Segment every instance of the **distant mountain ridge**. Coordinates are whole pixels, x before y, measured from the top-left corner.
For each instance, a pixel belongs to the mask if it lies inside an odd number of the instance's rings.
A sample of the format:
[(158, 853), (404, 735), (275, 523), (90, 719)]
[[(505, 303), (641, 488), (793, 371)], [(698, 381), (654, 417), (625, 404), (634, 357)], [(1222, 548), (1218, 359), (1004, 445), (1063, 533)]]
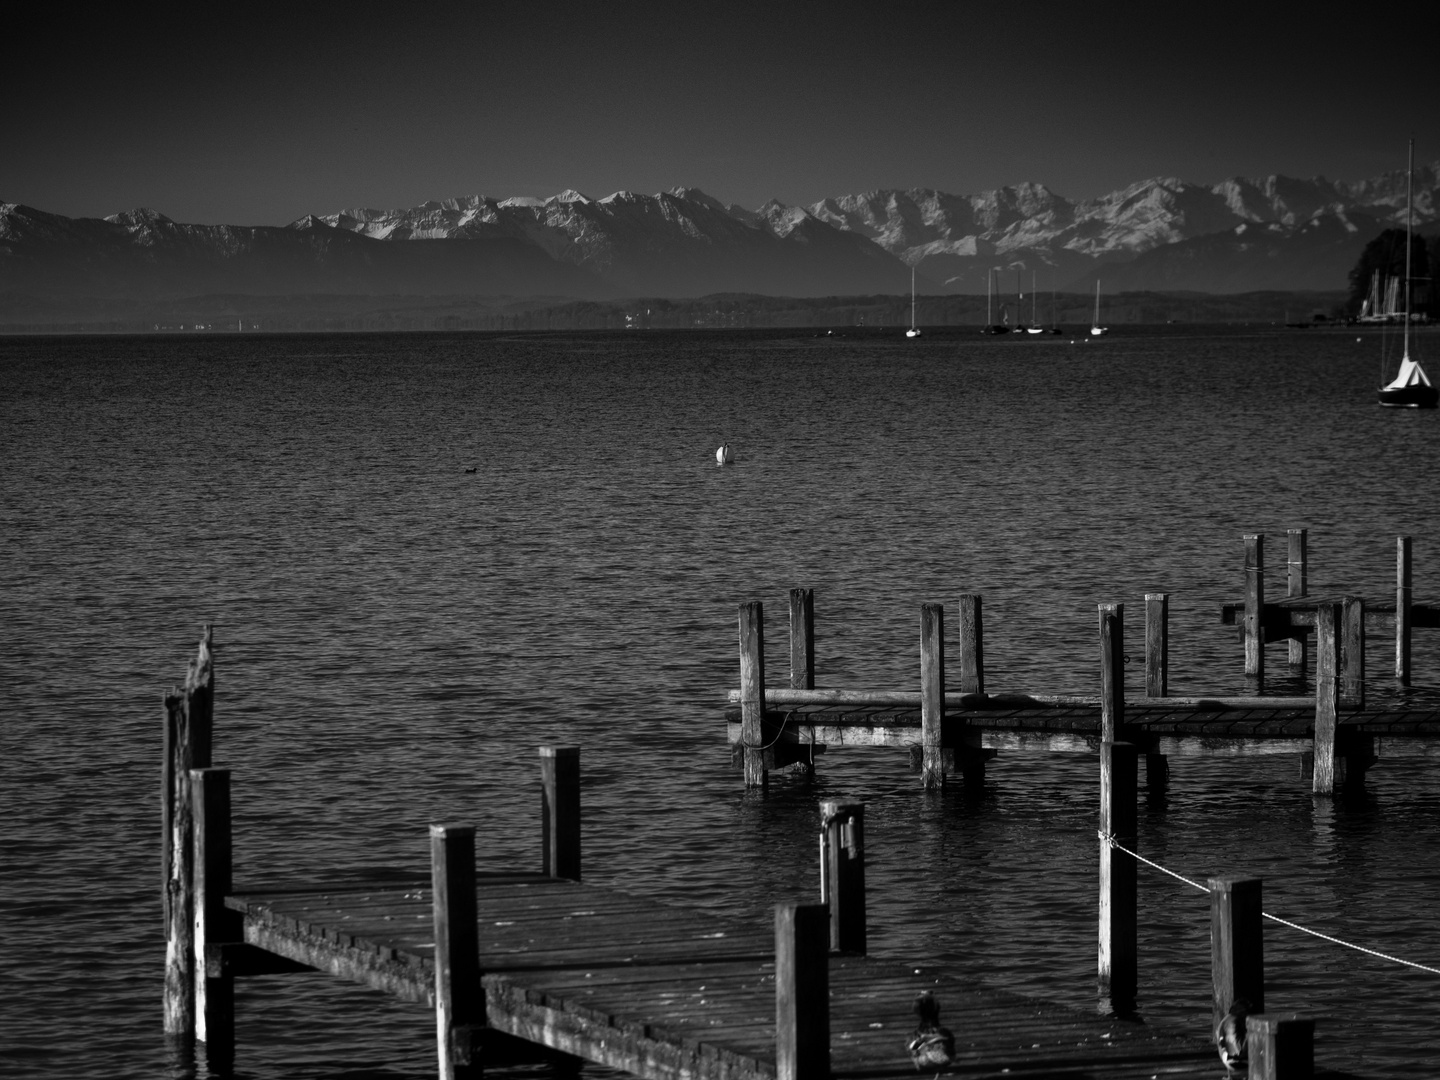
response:
[[(180, 224), (151, 209), (136, 209), (101, 219), (64, 217), (16, 204), (0, 204), (0, 291), (24, 295), (149, 299), (209, 293), (246, 294), (570, 296), (589, 300), (628, 296), (687, 297), (729, 292), (801, 297), (907, 293), (912, 266), (924, 292), (984, 293), (992, 270), (1003, 287), (1084, 288), (1101, 275), (1107, 287), (1232, 293), (1270, 289), (1339, 289), (1367, 240), (1404, 219), (1404, 171), (1356, 182), (1287, 178), (1231, 179), (1207, 187), (1172, 178), (1151, 178), (1095, 199), (1072, 201), (1032, 182), (962, 197), (930, 189), (889, 189), (829, 198), (802, 208), (773, 201), (753, 210), (722, 202), (693, 187), (647, 195), (621, 191), (597, 200), (570, 189), (548, 198), (467, 196), (392, 211), (358, 208), (305, 217), (285, 227)], [(1439, 161), (1416, 169), (1415, 219), (1422, 228), (1437, 223)]]

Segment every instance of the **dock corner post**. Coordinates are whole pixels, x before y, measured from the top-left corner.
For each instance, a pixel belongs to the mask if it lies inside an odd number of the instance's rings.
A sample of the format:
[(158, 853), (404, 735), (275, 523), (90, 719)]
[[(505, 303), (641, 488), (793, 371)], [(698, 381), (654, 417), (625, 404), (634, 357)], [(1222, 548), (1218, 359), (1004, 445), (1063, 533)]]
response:
[(964, 694), (984, 694), (983, 620), (982, 615), (982, 598), (980, 594), (968, 593), (960, 595), (959, 631), (960, 663), (960, 692)]
[(790, 688), (795, 689), (815, 689), (814, 675), (814, 589), (792, 588), (789, 594), (790, 628)]
[(1245, 664), (1244, 674), (1254, 676), (1263, 683), (1264, 673), (1264, 637), (1263, 614), (1264, 599), (1263, 534), (1246, 534), (1244, 538), (1245, 548), (1244, 571), (1245, 577), (1244, 614)]
[(1124, 605), (1120, 603), (1099, 604), (1099, 627), (1101, 651), (1102, 742), (1114, 742), (1117, 732), (1124, 724)]
[(479, 964), (476, 893), (475, 830), (469, 826), (434, 824), (430, 825), (435, 950), (437, 1046), (439, 1080), (478, 1080), (482, 1076), (481, 1033), (486, 1024), (485, 1000)]
[(1365, 616), (1364, 599), (1358, 596), (1351, 595), (1343, 598), (1342, 635), (1343, 695), (1350, 706), (1364, 708), (1365, 690), (1365, 633), (1364, 622)]
[(1340, 641), (1341, 605), (1334, 603), (1321, 603), (1316, 605), (1316, 714), (1314, 724), (1312, 781), (1312, 792), (1318, 795), (1331, 795), (1335, 791), (1337, 716), (1340, 675)]
[(1168, 697), (1168, 635), (1169, 593), (1147, 593), (1145, 597), (1146, 605), (1145, 670), (1146, 683), (1145, 694), (1151, 697)]
[(920, 657), (921, 663), (922, 745), (923, 784), (927, 790), (944, 786), (945, 768), (942, 731), (943, 727), (945, 684), (944, 657), (944, 609), (942, 604), (927, 603), (922, 605)]
[(1395, 674), (1401, 685), (1409, 685), (1411, 674), (1412, 604), (1412, 537), (1400, 535), (1397, 539), (1396, 622), (1396, 641)]
[(828, 944), (829, 911), (825, 905), (781, 904), (775, 908), (776, 1032), (776, 1080), (830, 1080)]
[(1260, 878), (1218, 877), (1207, 879), (1211, 902), (1212, 985), (1212, 1025), (1218, 1023), (1238, 999), (1245, 999), (1250, 1013), (1264, 1013), (1264, 977), (1262, 919), (1262, 882)]
[(232, 884), (231, 771), (209, 768), (190, 771), (193, 827), (193, 947), (195, 967), (195, 1003), (196, 1039), (205, 1043), (207, 1062), (213, 1071), (225, 1072), (233, 1065), (235, 1020), (233, 975), (222, 973), (211, 962), (212, 946), (241, 940), (238, 913), (227, 910), (224, 902)]
[[(1309, 532), (1305, 529), (1287, 529), (1288, 550), (1287, 598), (1300, 598), (1308, 595), (1307, 537)], [(1296, 637), (1292, 637), (1288, 644), (1288, 660), (1291, 667), (1305, 670), (1307, 654), (1307, 640), (1303, 633)]]
[(825, 882), (822, 892), (828, 903), (830, 925), (829, 942), (831, 950), (864, 955), (867, 948), (864, 842), (864, 804), (838, 800), (823, 800), (820, 805), (824, 843), (824, 861), (821, 870)]
[(1249, 1060), (1248, 1076), (1254, 1080), (1310, 1080), (1314, 1073), (1314, 1020), (1293, 1014), (1262, 1014), (1247, 1016), (1247, 1053)]
[(580, 747), (547, 746), (539, 747), (542, 787), (542, 872), (550, 877), (581, 880)]
[(1138, 746), (1108, 741), (1100, 745), (1101, 785), (1099, 886), (1098, 980), (1100, 992), (1109, 998), (1115, 1012), (1122, 1013), (1132, 1008), (1138, 987), (1138, 870), (1135, 860), (1112, 845), (1136, 851), (1138, 826), (1137, 794)]
[(741, 740), (744, 756), (744, 780), (746, 788), (765, 788), (768, 779), (766, 764), (764, 731), (765, 685), (763, 627), (763, 604), (757, 600), (739, 605), (739, 630), (741, 721)]

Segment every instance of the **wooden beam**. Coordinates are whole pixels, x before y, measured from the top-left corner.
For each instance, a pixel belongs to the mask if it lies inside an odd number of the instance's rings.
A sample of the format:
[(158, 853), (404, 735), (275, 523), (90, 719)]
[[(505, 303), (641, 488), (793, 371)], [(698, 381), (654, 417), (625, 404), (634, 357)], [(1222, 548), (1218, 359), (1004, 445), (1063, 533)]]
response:
[(829, 1018), (828, 935), (829, 910), (825, 905), (781, 904), (775, 908), (776, 1055), (776, 1080), (830, 1080)]
[(1263, 534), (1248, 534), (1244, 536), (1245, 552), (1244, 562), (1245, 594), (1244, 634), (1245, 638), (1245, 675), (1256, 677), (1263, 686), (1264, 670), (1263, 630), (1262, 622), (1264, 601)]
[[(852, 690), (833, 688), (806, 690), (768, 688), (764, 695), (765, 706), (770, 709), (800, 705), (836, 705), (920, 708), (924, 699), (920, 692), (867, 689)], [(948, 691), (944, 696), (945, 710), (1002, 710), (1056, 708), (1100, 708), (1104, 702), (1102, 696), (1013, 693), (989, 694), (966, 694)], [(1247, 695), (1243, 696), (1171, 696), (1146, 700), (1143, 704), (1148, 707), (1216, 711), (1266, 709), (1312, 709), (1315, 703), (1314, 697)], [(728, 690), (727, 701), (738, 705), (742, 699), (740, 690)]]
[(1099, 604), (1099, 621), (1101, 668), (1101, 742), (1114, 742), (1118, 728), (1124, 724), (1124, 604)]
[(865, 954), (867, 946), (864, 843), (864, 804), (831, 799), (821, 801), (820, 808), (824, 846), (822, 857), (822, 898), (828, 906), (830, 930), (830, 949), (839, 952)]
[(815, 684), (814, 675), (814, 589), (793, 588), (789, 594), (790, 626), (790, 688), (804, 690), (813, 689)]
[(485, 998), (479, 966), (475, 860), (475, 833), (472, 826), (430, 825), (432, 872), (438, 1074), (441, 1080), (479, 1080), (483, 1074), (478, 1035), (486, 1023)]
[(768, 779), (764, 750), (765, 743), (763, 721), (765, 686), (763, 624), (763, 604), (755, 601), (739, 605), (740, 690), (742, 714), (742, 742), (744, 759), (744, 780), (746, 788), (765, 787)]
[(1365, 698), (1365, 650), (1364, 601), (1360, 596), (1348, 595), (1343, 599), (1342, 632), (1343, 696), (1351, 706), (1363, 709)]
[(1145, 692), (1148, 697), (1168, 697), (1168, 636), (1169, 594), (1163, 593), (1146, 594), (1145, 676), (1146, 680)]
[(1316, 609), (1316, 713), (1314, 726), (1312, 790), (1314, 794), (1329, 795), (1335, 791), (1336, 765), (1337, 707), (1340, 688), (1340, 658), (1339, 653), (1341, 614), (1341, 605), (1334, 603), (1322, 603)]
[[(1288, 529), (1287, 534), (1288, 548), (1287, 600), (1308, 596), (1308, 564), (1307, 560), (1308, 534), (1307, 529)], [(1288, 658), (1290, 666), (1305, 671), (1307, 656), (1307, 638), (1302, 635), (1288, 639)]]
[(581, 880), (581, 864), (580, 747), (541, 746), (539, 750), (542, 782), (542, 841), (543, 853), (542, 872), (552, 877)]
[(1101, 993), (1109, 998), (1116, 1012), (1127, 1012), (1134, 1002), (1138, 984), (1138, 929), (1137, 866), (1134, 859), (1111, 846), (1110, 839), (1131, 851), (1137, 850), (1137, 746), (1106, 741), (1100, 745), (1101, 783), (1099, 885), (1098, 981)]
[(1212, 977), (1212, 1026), (1227, 1014), (1236, 1000), (1244, 998), (1251, 1012), (1264, 1013), (1264, 975), (1262, 921), (1262, 884), (1260, 878), (1218, 877), (1208, 879), (1211, 901)]
[(1310, 1080), (1314, 1075), (1314, 1020), (1291, 1014), (1252, 1014), (1247, 1017), (1248, 1080)]
[(922, 605), (921, 620), (920, 664), (921, 668), (922, 754), (923, 784), (926, 790), (943, 786), (945, 779), (942, 733), (945, 690), (944, 653), (944, 605), (928, 603)]
[(1411, 675), (1412, 622), (1412, 538), (1408, 536), (1397, 537), (1396, 605), (1395, 634), (1396, 655), (1395, 660), (1395, 675), (1402, 685), (1409, 686)]
[(982, 614), (982, 598), (980, 594), (967, 593), (960, 596), (960, 693), (984, 695), (983, 621)]
[(231, 979), (264, 975), (315, 972), (314, 967), (259, 948), (240, 940), (206, 943), (206, 968), (208, 977)]
[(193, 828), (193, 892), (196, 1038), (206, 1043), (206, 1061), (216, 1072), (226, 1072), (233, 1063), (235, 1029), (234, 980), (223, 972), (212, 976), (207, 966), (210, 945), (240, 940), (240, 914), (227, 909), (224, 902), (232, 887), (232, 842), (230, 770), (209, 768), (190, 770)]

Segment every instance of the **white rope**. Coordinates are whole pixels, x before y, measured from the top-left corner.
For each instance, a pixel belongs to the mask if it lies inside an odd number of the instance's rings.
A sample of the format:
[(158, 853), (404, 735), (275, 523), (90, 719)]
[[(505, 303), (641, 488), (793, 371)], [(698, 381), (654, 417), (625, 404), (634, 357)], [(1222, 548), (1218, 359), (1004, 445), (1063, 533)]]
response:
[[(1287, 927), (1353, 950), (1440, 976), (1440, 969), (1404, 959), (1340, 939), (1262, 911), (1262, 916)], [(1119, 850), (1141, 862), (1188, 885), (1208, 893), (1208, 887), (1168, 869), (1129, 850), (1102, 831), (1098, 833), (1100, 839), (1109, 846)]]

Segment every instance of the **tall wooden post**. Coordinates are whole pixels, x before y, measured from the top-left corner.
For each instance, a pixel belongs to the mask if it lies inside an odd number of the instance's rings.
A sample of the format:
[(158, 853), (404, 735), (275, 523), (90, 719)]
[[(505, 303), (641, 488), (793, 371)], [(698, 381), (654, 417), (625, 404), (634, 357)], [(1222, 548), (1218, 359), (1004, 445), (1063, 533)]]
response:
[(1124, 604), (1099, 604), (1099, 625), (1101, 653), (1102, 742), (1114, 742), (1117, 731), (1124, 725)]
[(551, 877), (581, 880), (580, 748), (576, 747), (541, 746), (539, 750), (542, 782), (542, 812), (543, 872)]
[(212, 1069), (224, 1072), (233, 1061), (234, 1043), (234, 976), (216, 971), (212, 977), (209, 961), (210, 946), (241, 940), (239, 913), (227, 910), (224, 901), (232, 886), (231, 776), (229, 770), (210, 768), (190, 770), (193, 828), (193, 944), (195, 967), (195, 999), (196, 1037), (206, 1044), (206, 1058)]
[(1397, 537), (1396, 610), (1396, 640), (1395, 675), (1402, 685), (1409, 685), (1411, 672), (1412, 606), (1412, 538), (1408, 536)]
[(1246, 534), (1244, 538), (1245, 548), (1245, 592), (1244, 596), (1245, 674), (1256, 676), (1263, 686), (1264, 670), (1263, 607), (1264, 601), (1263, 534)]
[(1336, 771), (1337, 708), (1340, 686), (1339, 634), (1341, 619), (1341, 606), (1334, 603), (1319, 603), (1316, 608), (1316, 714), (1314, 726), (1312, 789), (1314, 794), (1329, 795), (1335, 791)]
[(1137, 850), (1137, 774), (1138, 748), (1132, 744), (1109, 742), (1101, 743), (1101, 796), (1100, 823), (1098, 977), (1101, 993), (1107, 995), (1116, 1011), (1126, 1011), (1134, 1002), (1138, 984), (1138, 898), (1137, 865), (1134, 859), (1111, 846), (1110, 839), (1132, 852)]
[(1264, 1014), (1247, 1016), (1247, 1039), (1248, 1075), (1251, 1080), (1312, 1080), (1314, 1073), (1314, 1021), (1294, 1014)]
[(945, 685), (944, 658), (944, 605), (928, 603), (922, 605), (920, 657), (921, 663), (922, 741), (923, 784), (927, 790), (943, 786), (945, 779), (945, 766), (942, 741)]
[[(1288, 566), (1287, 597), (1292, 599), (1308, 596), (1307, 529), (1291, 529), (1287, 531), (1288, 547)], [(1288, 645), (1288, 660), (1290, 665), (1303, 671), (1306, 667), (1307, 653), (1307, 640), (1302, 632), (1298, 637), (1290, 638)]]
[(814, 671), (814, 589), (793, 588), (789, 594), (790, 626), (790, 685), (792, 689), (811, 689), (815, 688)]
[(1364, 602), (1360, 596), (1344, 596), (1343, 601), (1342, 624), (1342, 637), (1343, 695), (1350, 706), (1364, 708), (1365, 647)]
[(196, 659), (189, 664), (184, 685), (165, 696), (165, 758), (162, 768), (163, 857), (165, 869), (163, 900), (166, 918), (167, 947), (163, 1001), (165, 1034), (184, 1040), (192, 1040), (196, 1035), (194, 927), (193, 801), (190, 771), (211, 766), (214, 679), (211, 626), (203, 628)]
[(1224, 1017), (1237, 999), (1245, 999), (1251, 1012), (1264, 1013), (1264, 975), (1262, 925), (1262, 884), (1259, 878), (1218, 877), (1207, 880), (1211, 898), (1212, 977), (1212, 1025)]
[(982, 598), (980, 594), (967, 593), (960, 596), (960, 692), (965, 693), (984, 694), (983, 624), (982, 615)]
[(765, 787), (768, 779), (766, 764), (764, 730), (765, 686), (763, 623), (763, 604), (757, 601), (739, 605), (740, 690), (741, 700), (741, 738), (744, 755), (744, 775), (746, 788)]
[(486, 1023), (485, 1001), (479, 964), (476, 894), (475, 833), (472, 826), (430, 825), (435, 948), (437, 1047), (440, 1080), (479, 1080), (482, 1075), (481, 1032)]
[(1148, 697), (1168, 697), (1168, 609), (1169, 593), (1151, 593), (1145, 596), (1146, 608), (1145, 666), (1146, 686), (1145, 692)]
[(865, 954), (867, 946), (864, 850), (864, 804), (838, 800), (823, 800), (820, 805), (825, 841), (822, 868), (822, 896), (828, 904), (830, 931), (830, 949), (841, 952)]
[(825, 905), (781, 904), (775, 908), (776, 1030), (776, 1080), (830, 1080), (828, 947), (829, 912)]

